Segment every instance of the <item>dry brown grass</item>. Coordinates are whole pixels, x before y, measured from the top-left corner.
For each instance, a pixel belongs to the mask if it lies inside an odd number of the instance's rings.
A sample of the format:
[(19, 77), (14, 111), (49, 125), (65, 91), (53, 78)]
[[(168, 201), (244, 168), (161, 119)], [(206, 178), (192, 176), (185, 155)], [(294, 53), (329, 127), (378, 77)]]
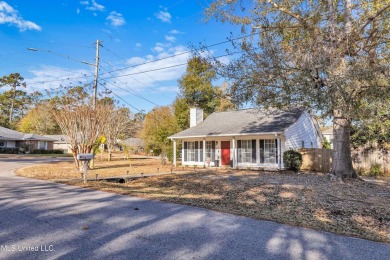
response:
[[(141, 173), (147, 174), (154, 173), (167, 173), (171, 172), (172, 165), (168, 164), (164, 165), (160, 164), (159, 160), (142, 156), (135, 156), (128, 160), (125, 160), (123, 154), (115, 154), (112, 159), (112, 161), (108, 161), (107, 158), (100, 159), (99, 156), (95, 159), (94, 168), (88, 171), (88, 178), (95, 178), (97, 173), (99, 178), (130, 175), (138, 175)], [(70, 179), (81, 178), (81, 173), (75, 166), (73, 160), (68, 162), (65, 162), (42, 164), (20, 169), (15, 172), (19, 175), (27, 177), (47, 180)], [(190, 170), (190, 168), (175, 167), (176, 172), (186, 171)]]
[[(71, 184), (88, 188), (123, 194), (206, 208), (259, 219), (265, 219), (287, 224), (306, 227), (383, 242), (390, 243), (390, 178), (345, 181), (342, 183), (329, 180), (326, 175), (313, 173), (298, 174), (287, 172), (268, 172), (225, 170), (216, 172), (214, 169), (206, 172), (201, 172), (186, 174), (170, 174), (134, 180), (126, 184), (120, 184), (104, 182), (89, 182), (86, 186), (79, 181), (73, 181)], [(42, 177), (34, 167), (28, 169), (26, 168), (18, 174), (31, 177)], [(46, 172), (60, 172), (65, 165), (61, 163), (47, 168)], [(114, 175), (114, 170), (106, 167), (95, 170), (104, 170)], [(119, 167), (116, 175), (121, 175), (124, 169)], [(157, 161), (150, 169), (156, 168)], [(133, 160), (135, 164), (140, 162)]]

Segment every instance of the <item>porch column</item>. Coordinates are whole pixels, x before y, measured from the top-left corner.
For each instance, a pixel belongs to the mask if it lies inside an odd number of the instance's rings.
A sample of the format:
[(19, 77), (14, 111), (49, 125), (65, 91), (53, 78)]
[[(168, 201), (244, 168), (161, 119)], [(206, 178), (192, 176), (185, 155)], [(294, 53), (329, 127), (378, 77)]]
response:
[(277, 140), (278, 157), (277, 160), (278, 164), (278, 168), (280, 171), (282, 167), (281, 166), (281, 160), (282, 156), (281, 151), (282, 151), (281, 146), (281, 140), (279, 137)]
[(236, 146), (236, 140), (234, 136), (232, 140), (233, 154), (233, 163), (232, 168), (235, 168), (237, 164), (236, 161), (237, 156), (236, 149), (237, 151)]
[(206, 142), (204, 137), (203, 140), (203, 152), (202, 150), (203, 154), (203, 158), (204, 168), (206, 167)]
[(173, 164), (175, 167), (177, 163), (176, 162), (176, 141), (177, 140), (173, 139)]

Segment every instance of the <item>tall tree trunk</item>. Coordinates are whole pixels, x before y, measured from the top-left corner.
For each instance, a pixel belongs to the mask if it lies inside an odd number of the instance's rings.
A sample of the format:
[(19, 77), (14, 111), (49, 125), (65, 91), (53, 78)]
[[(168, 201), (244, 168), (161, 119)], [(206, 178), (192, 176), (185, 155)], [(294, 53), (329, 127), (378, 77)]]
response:
[(356, 178), (357, 176), (352, 164), (351, 150), (350, 133), (350, 119), (343, 117), (339, 111), (335, 111), (334, 114), (333, 130), (334, 134), (333, 146), (334, 148), (332, 173), (338, 177), (345, 178)]
[(13, 89), (14, 93), (13, 92), (13, 97), (11, 101), (11, 105), (9, 115), (9, 124), (11, 125), (13, 117), (14, 103), (16, 96), (16, 85)]

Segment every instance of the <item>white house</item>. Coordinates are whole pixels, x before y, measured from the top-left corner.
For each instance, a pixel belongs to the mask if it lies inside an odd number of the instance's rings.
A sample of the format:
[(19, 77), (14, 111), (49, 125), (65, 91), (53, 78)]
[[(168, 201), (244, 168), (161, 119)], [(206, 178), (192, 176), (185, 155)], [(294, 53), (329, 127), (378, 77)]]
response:
[(287, 111), (272, 109), (251, 109), (223, 112), (217, 112), (212, 114), (203, 121), (203, 110), (196, 108), (191, 108), (190, 117), (190, 128), (169, 137), (173, 141), (174, 149), (174, 165), (176, 165), (176, 141), (180, 139), (183, 143), (182, 148), (182, 165), (217, 166), (230, 166), (234, 168), (268, 168), (281, 169), (284, 167), (282, 157), (283, 152), (290, 149), (309, 148), (321, 148), (322, 136), (317, 123), (305, 110), (299, 109), (294, 109)]
[(65, 135), (46, 135), (44, 136), (54, 140), (53, 147), (53, 149), (58, 150), (63, 150), (65, 154), (68, 153), (72, 153), (71, 147), (68, 140), (70, 139)]

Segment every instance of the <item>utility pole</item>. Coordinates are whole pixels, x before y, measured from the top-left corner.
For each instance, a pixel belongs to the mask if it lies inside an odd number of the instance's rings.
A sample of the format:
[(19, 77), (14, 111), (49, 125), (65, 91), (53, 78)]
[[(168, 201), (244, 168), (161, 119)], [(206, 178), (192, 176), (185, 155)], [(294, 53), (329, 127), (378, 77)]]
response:
[(94, 83), (93, 88), (93, 106), (94, 110), (96, 108), (97, 96), (97, 86), (98, 82), (99, 64), (99, 50), (101, 41), (100, 40), (96, 40), (96, 50), (95, 67)]

